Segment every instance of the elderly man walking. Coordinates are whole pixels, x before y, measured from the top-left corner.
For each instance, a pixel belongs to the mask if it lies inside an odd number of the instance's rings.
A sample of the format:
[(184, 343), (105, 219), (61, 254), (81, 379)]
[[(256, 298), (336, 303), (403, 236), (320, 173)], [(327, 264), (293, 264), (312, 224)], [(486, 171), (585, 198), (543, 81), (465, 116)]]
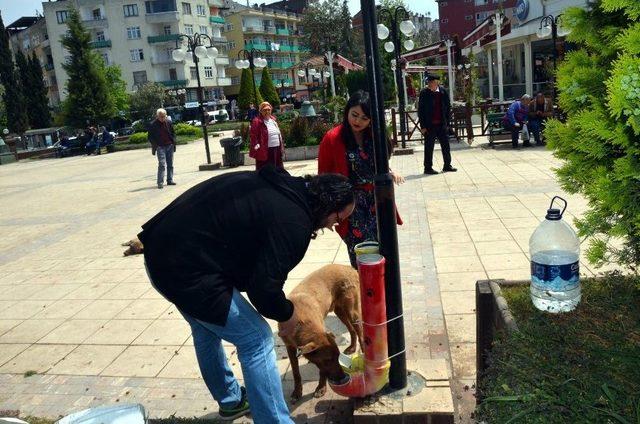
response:
[(165, 109), (161, 108), (156, 111), (156, 118), (151, 124), (148, 133), (148, 139), (152, 146), (152, 154), (157, 156), (158, 162), (157, 181), (157, 185), (159, 189), (163, 188), (165, 169), (167, 174), (167, 185), (175, 185), (173, 178), (173, 155), (176, 150), (175, 138), (175, 134), (172, 123), (167, 118), (167, 113)]

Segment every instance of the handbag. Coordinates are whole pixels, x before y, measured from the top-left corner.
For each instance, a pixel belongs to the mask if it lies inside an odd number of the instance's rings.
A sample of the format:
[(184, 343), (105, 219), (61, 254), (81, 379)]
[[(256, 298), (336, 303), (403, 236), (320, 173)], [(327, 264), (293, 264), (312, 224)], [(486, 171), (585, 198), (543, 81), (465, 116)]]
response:
[(530, 139), (530, 135), (527, 124), (523, 124), (521, 132), (523, 142), (528, 142)]

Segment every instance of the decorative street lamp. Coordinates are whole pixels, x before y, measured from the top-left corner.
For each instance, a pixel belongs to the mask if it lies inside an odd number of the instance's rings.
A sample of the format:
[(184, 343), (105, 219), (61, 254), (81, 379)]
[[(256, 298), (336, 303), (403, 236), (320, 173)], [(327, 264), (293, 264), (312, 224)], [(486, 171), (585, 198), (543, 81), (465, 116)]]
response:
[[(416, 31), (414, 24), (410, 19), (410, 15), (405, 8), (400, 6), (391, 9), (385, 8), (378, 8), (378, 19), (385, 18), (391, 25), (390, 29), (386, 27), (382, 22), (377, 25), (377, 35), (380, 40), (385, 40), (391, 34), (391, 40), (384, 43), (384, 49), (389, 53), (394, 52), (396, 65), (395, 74), (397, 85), (397, 89), (399, 100), (400, 127), (402, 147), (406, 149), (406, 144), (405, 135), (406, 131), (405, 100), (403, 95), (404, 89), (403, 66), (407, 64), (401, 61), (400, 57), (401, 49), (401, 37), (400, 32), (409, 38), (414, 35)], [(410, 39), (406, 39), (402, 45), (407, 50), (412, 50), (414, 47), (414, 42)], [(405, 18), (400, 22), (398, 21), (402, 18)]]
[(266, 59), (258, 57), (259, 51), (253, 48), (250, 50), (243, 49), (238, 52), (237, 58), (235, 65), (237, 69), (245, 69), (250, 68), (254, 94), (254, 105), (258, 108), (258, 101), (257, 90), (255, 80), (254, 69), (256, 68), (261, 69), (268, 65), (268, 63)]
[(545, 38), (551, 35), (553, 47), (553, 70), (554, 68), (552, 89), (553, 102), (555, 103), (556, 99), (556, 78), (558, 53), (557, 46), (557, 36), (563, 37), (569, 34), (570, 31), (565, 28), (561, 25), (561, 20), (562, 14), (558, 15), (559, 16), (548, 15), (541, 18), (540, 25), (536, 33), (539, 38)]
[(300, 77), (305, 77), (306, 79), (306, 84), (308, 88), (309, 96), (311, 96), (313, 83), (313, 78), (316, 74), (317, 72), (315, 68), (309, 68), (309, 64), (307, 64), (303, 67), (306, 69), (299, 69), (296, 74)]
[[(177, 34), (176, 45), (176, 49), (172, 51), (172, 58), (178, 62), (184, 61), (190, 51), (196, 70), (198, 107), (201, 113), (201, 125), (204, 137), (207, 161), (207, 165), (201, 165), (199, 170), (217, 169), (219, 164), (212, 165), (211, 161), (208, 136), (205, 109), (203, 102), (203, 96), (199, 68), (199, 60), (206, 58), (215, 59), (218, 55), (218, 50), (213, 45), (213, 40), (206, 34), (196, 33), (192, 35), (182, 34)], [(183, 40), (187, 41), (187, 50), (182, 49), (181, 46)], [(204, 45), (205, 40), (208, 40), (208, 46)]]

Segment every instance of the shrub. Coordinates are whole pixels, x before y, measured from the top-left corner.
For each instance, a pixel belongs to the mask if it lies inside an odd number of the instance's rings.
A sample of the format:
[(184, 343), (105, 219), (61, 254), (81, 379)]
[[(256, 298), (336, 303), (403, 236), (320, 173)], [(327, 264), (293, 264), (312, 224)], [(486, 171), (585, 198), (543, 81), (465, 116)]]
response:
[(178, 123), (174, 125), (175, 135), (198, 136), (202, 136), (202, 128), (183, 123)]
[(307, 142), (310, 135), (308, 120), (302, 117), (298, 117), (291, 120), (290, 127), (288, 137), (286, 143), (288, 147), (295, 147), (304, 146)]
[(147, 131), (147, 123), (143, 120), (139, 120), (132, 126), (134, 133), (138, 133)]
[(597, 266), (616, 261), (637, 271), (640, 264), (640, 166), (639, 155), (640, 125), (640, 80), (639, 76), (640, 64), (638, 41), (640, 37), (640, 9), (637, 0), (603, 0), (594, 3), (590, 10), (571, 8), (564, 11), (562, 23), (573, 30), (567, 38), (581, 49), (570, 53), (558, 69), (559, 104), (567, 116), (566, 122), (552, 120), (548, 122), (544, 133), (556, 157), (565, 160), (564, 164), (556, 171), (562, 186), (567, 192), (581, 194), (588, 199), (589, 207), (583, 218), (576, 220), (579, 236), (590, 238), (590, 246), (587, 252), (588, 259)]
[(311, 124), (310, 129), (310, 140), (306, 145), (318, 145), (322, 140), (324, 136), (333, 126), (332, 124), (320, 120), (316, 120)]
[(135, 133), (130, 135), (129, 139), (127, 143), (130, 144), (137, 144), (148, 143), (148, 136), (147, 132), (137, 132)]

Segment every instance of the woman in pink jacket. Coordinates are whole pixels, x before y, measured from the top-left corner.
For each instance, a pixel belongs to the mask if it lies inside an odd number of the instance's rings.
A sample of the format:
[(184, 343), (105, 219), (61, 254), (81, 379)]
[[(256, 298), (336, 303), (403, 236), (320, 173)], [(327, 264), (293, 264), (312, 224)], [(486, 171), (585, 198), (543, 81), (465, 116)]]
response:
[(269, 102), (262, 102), (259, 107), (260, 114), (251, 122), (250, 135), (250, 147), (249, 156), (255, 159), (256, 163), (256, 170), (258, 170), (268, 163), (274, 164), (278, 168), (283, 169), (284, 144), (280, 130), (275, 118), (271, 113), (273, 108)]

